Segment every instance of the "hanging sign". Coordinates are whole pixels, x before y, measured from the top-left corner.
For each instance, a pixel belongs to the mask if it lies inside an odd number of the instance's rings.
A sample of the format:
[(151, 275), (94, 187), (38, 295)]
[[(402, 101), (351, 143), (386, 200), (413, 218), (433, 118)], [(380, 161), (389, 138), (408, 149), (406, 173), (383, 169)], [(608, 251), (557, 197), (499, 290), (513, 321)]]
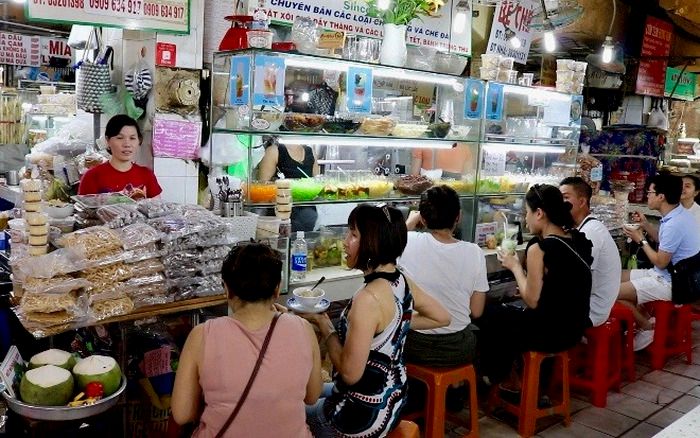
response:
[(38, 36), (31, 36), (6, 32), (0, 32), (0, 64), (5, 64), (23, 66), (39, 67), (41, 63), (41, 38)]
[(647, 17), (642, 44), (641, 52), (641, 56), (635, 89), (635, 94), (663, 97), (666, 73), (667, 59), (645, 59), (645, 57), (666, 57), (670, 54), (671, 42), (673, 31), (673, 24), (654, 17)]
[(257, 106), (267, 105), (284, 106), (285, 65), (283, 58), (263, 55), (256, 55), (255, 60), (254, 93), (253, 104)]
[(166, 67), (175, 67), (177, 62), (177, 48), (176, 44), (169, 43), (163, 42), (156, 42), (156, 65)]
[(347, 100), (347, 107), (350, 112), (369, 114), (372, 108), (371, 108), (373, 88), (372, 70), (368, 68), (354, 67), (352, 66), (348, 68), (347, 79), (347, 88), (346, 92)]
[(665, 89), (664, 93), (666, 97), (670, 97), (673, 90), (673, 98), (682, 100), (693, 101), (695, 98), (695, 91), (697, 79), (697, 74), (688, 72), (684, 72), (681, 75), (681, 69), (673, 68), (669, 67), (666, 71), (665, 85)]
[(40, 37), (41, 43), (41, 65), (49, 65), (51, 61), (51, 58), (56, 58), (71, 61), (72, 59), (72, 52), (67, 39), (47, 37)]
[[(516, 63), (526, 64), (532, 37), (531, 23), (535, 13), (535, 7), (538, 2), (534, 0), (501, 0), (494, 15), (489, 40), (487, 46), (486, 53), (491, 53), (514, 58)], [(515, 45), (510, 42), (516, 38), (520, 45)]]
[(242, 55), (243, 56), (231, 56), (230, 82), (229, 87), (230, 92), (229, 95), (230, 105), (248, 105), (250, 78), (250, 56)]
[(188, 0), (26, 0), (25, 5), (25, 15), (32, 21), (84, 24), (98, 26), (116, 27), (134, 30), (138, 30), (188, 34), (189, 30), (190, 5)]
[(486, 98), (486, 119), (496, 121), (502, 120), (503, 112), (504, 89), (502, 84), (493, 83), (489, 83), (488, 92)]
[[(382, 38), (382, 20), (366, 16), (368, 8), (365, 0), (334, 1), (319, 0), (260, 0), (248, 2), (248, 12), (251, 16), (256, 9), (264, 8), (273, 23), (291, 25), (297, 16), (311, 18), (323, 29), (377, 38)], [(467, 7), (457, 10), (458, 1), (448, 0), (438, 13), (438, 17), (423, 17), (414, 20), (407, 26), (407, 44), (432, 47), (465, 55), (471, 55), (471, 10)], [(468, 15), (458, 29), (453, 29), (452, 17), (459, 13)], [(230, 8), (222, 11), (222, 16), (229, 15), (234, 6), (232, 1)], [(216, 45), (224, 35), (217, 35)]]
[(199, 152), (201, 144), (201, 139), (202, 123), (183, 120), (174, 120), (159, 118), (155, 118), (153, 124), (153, 136), (152, 141), (153, 155), (156, 157), (163, 157), (189, 159), (194, 159), (199, 158)]
[(483, 112), (484, 88), (484, 82), (474, 79), (467, 79), (465, 82), (465, 88), (464, 117), (465, 119), (476, 120), (481, 118)]

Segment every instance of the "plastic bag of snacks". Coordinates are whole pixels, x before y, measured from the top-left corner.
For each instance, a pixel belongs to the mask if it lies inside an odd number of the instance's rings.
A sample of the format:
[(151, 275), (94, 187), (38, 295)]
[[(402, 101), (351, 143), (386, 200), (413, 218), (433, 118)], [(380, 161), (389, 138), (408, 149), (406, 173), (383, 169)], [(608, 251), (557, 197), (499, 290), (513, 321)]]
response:
[(51, 278), (59, 275), (71, 273), (79, 270), (87, 264), (84, 250), (81, 246), (74, 248), (66, 248), (57, 250), (42, 256), (11, 259), (10, 263), (13, 270), (13, 274), (18, 281), (23, 281), (27, 278), (31, 277), (36, 278)]
[(138, 211), (150, 219), (166, 216), (173, 214), (182, 214), (183, 208), (180, 204), (155, 200), (145, 199), (147, 200), (142, 200), (137, 203)]
[(97, 217), (104, 222), (105, 226), (112, 228), (119, 228), (140, 222), (145, 222), (146, 217), (138, 211), (137, 207), (133, 205), (122, 205), (119, 204), (100, 207), (96, 212)]
[(93, 260), (112, 255), (122, 250), (122, 243), (117, 233), (109, 228), (100, 226), (88, 228), (64, 235), (59, 239), (57, 243), (64, 248), (71, 248), (82, 247), (88, 259)]
[(96, 302), (91, 305), (89, 315), (93, 320), (100, 321), (112, 317), (124, 315), (130, 313), (134, 308), (134, 303), (128, 296), (116, 299)]
[(92, 284), (89, 280), (82, 278), (75, 278), (64, 275), (60, 275), (52, 278), (42, 278), (26, 277), (22, 285), (23, 291), (28, 294), (64, 294), (78, 289), (90, 287)]
[(117, 232), (125, 250), (129, 250), (158, 242), (160, 240), (162, 233), (146, 223), (133, 223), (117, 230)]
[(73, 292), (59, 294), (24, 294), (20, 302), (20, 308), (23, 313), (51, 313), (65, 311), (70, 313), (79, 314), (83, 312), (85, 303), (83, 299)]
[(127, 297), (127, 288), (124, 283), (118, 282), (120, 283), (104, 284), (97, 287), (85, 289), (86, 295), (90, 304), (109, 300), (113, 300)]

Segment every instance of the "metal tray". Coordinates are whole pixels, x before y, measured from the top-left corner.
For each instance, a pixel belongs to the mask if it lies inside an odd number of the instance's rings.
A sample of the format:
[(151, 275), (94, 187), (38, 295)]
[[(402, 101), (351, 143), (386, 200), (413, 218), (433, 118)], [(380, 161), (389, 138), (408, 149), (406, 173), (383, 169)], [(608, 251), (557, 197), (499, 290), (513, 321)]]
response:
[(121, 385), (116, 392), (92, 405), (76, 407), (60, 406), (37, 406), (24, 403), (15, 398), (10, 396), (5, 390), (1, 393), (12, 411), (24, 417), (37, 420), (52, 421), (65, 421), (82, 419), (102, 413), (115, 406), (120, 396), (125, 390), (127, 382), (125, 376), (122, 375)]

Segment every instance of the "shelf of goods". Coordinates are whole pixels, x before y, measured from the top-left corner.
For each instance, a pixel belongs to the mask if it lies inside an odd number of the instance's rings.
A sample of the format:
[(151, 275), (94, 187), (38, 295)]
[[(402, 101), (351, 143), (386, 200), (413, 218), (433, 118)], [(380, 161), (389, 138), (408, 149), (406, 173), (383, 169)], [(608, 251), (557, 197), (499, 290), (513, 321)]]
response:
[[(309, 146), (321, 167), (293, 173), (306, 177), (290, 179), (291, 206), (324, 209), (317, 223), (322, 231), (308, 234), (310, 275), (317, 267), (341, 266), (341, 257), (329, 257), (335, 250), (342, 252), (343, 225), (352, 204), (360, 202), (389, 202), (405, 211), (415, 208), (422, 192), (434, 185), (446, 184), (454, 188), (460, 197), (464, 217), (457, 234), (463, 239), (485, 244), (484, 229), (504, 229), (499, 238), (513, 228), (502, 226), (503, 218), (522, 223), (524, 193), (533, 182), (557, 184), (563, 177), (575, 175), (582, 97), (534, 88), (338, 59), (262, 50), (214, 53), (212, 88), (212, 144), (210, 162), (241, 182), (246, 209), (274, 214), (271, 208), (281, 201), (275, 181), (281, 172), (264, 159), (266, 148), (277, 147), (271, 136), (300, 160), (307, 155), (298, 145)], [(283, 217), (289, 216), (286, 209), (281, 210)]]
[(222, 218), (201, 207), (150, 200), (134, 202), (120, 194), (76, 196), (76, 209), (102, 224), (65, 234), (51, 232), (48, 239), (56, 250), (43, 255), (31, 256), (38, 249), (47, 250), (47, 217), (41, 213), (26, 213), (25, 218), (27, 235), (13, 233), (10, 263), (13, 273), (13, 294), (17, 303), (13, 310), (24, 327), (36, 337), (50, 336), (67, 330), (99, 323), (123, 321), (223, 304), (227, 301), (220, 275), (222, 262), (233, 244), (254, 238), (258, 215), (251, 214), (230, 218)]

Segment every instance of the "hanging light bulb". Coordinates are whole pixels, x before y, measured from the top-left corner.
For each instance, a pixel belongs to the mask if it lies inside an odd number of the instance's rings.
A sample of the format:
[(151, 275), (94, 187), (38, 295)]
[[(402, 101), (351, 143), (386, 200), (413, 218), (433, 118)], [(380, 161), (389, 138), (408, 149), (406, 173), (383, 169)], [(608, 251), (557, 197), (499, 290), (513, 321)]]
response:
[(613, 58), (615, 47), (611, 36), (606, 36), (605, 40), (602, 46), (603, 51), (602, 54), (602, 62), (607, 64), (611, 62)]
[(391, 2), (391, 0), (378, 0), (377, 5), (377, 9), (382, 10), (388, 10)]
[(545, 19), (543, 23), (544, 37), (544, 47), (547, 52), (555, 52), (557, 43), (554, 33), (554, 27), (549, 19)]
[(517, 36), (518, 35), (515, 35), (509, 39), (509, 43), (513, 48), (518, 49), (522, 46), (522, 42), (521, 41)]
[(468, 1), (462, 0), (456, 4), (455, 13), (453, 20), (452, 32), (456, 34), (462, 34), (465, 30), (467, 22), (469, 10), (469, 5)]

